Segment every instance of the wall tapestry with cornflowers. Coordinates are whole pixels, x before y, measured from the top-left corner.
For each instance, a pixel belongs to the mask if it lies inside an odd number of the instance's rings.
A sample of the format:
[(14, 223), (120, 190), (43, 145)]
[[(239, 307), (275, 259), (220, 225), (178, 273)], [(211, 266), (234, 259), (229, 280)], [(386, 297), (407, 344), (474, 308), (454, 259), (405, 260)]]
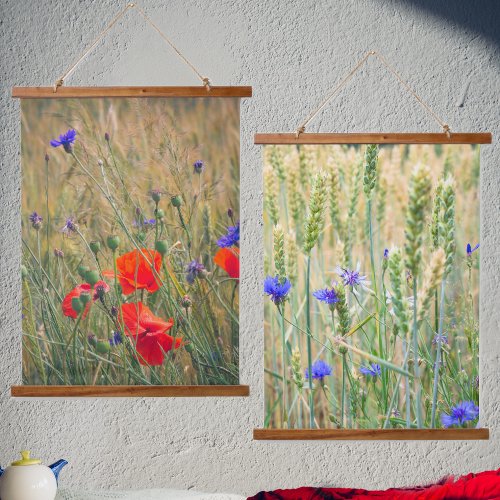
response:
[(22, 245), (23, 383), (38, 385), (238, 385), (239, 293), (239, 98), (167, 98), (22, 99)]
[(310, 428), (351, 429), (476, 427), (479, 415), (478, 398), (479, 190), (479, 148), (471, 145), (269, 145), (265, 147), (264, 187), (265, 267), (265, 426), (273, 428)]

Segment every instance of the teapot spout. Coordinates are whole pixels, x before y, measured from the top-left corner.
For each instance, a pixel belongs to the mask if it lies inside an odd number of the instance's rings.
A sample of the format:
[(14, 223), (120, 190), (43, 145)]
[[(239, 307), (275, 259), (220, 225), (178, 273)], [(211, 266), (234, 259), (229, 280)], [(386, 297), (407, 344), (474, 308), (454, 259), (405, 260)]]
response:
[(52, 470), (57, 482), (59, 474), (63, 467), (69, 463), (65, 459), (61, 459), (49, 466), (49, 468)]

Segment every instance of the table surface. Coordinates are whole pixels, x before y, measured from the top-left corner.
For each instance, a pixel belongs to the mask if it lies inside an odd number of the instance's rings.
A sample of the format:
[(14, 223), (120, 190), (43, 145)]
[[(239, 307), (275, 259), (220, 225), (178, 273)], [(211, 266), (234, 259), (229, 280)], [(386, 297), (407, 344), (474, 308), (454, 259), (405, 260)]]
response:
[(246, 497), (234, 494), (222, 493), (207, 493), (188, 490), (161, 489), (134, 491), (79, 491), (60, 489), (55, 500), (96, 500), (109, 499), (136, 500), (245, 500)]

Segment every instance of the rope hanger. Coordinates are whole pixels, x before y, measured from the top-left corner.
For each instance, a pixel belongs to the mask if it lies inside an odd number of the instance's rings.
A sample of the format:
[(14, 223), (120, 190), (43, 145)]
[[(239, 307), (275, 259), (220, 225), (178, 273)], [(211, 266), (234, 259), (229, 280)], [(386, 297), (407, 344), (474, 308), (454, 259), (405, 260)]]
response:
[(190, 61), (186, 58), (174, 44), (145, 13), (143, 9), (134, 3), (129, 3), (109, 24), (98, 36), (94, 41), (80, 56), (63, 74), (54, 84), (53, 88), (53, 92), (56, 93), (58, 88), (64, 84), (65, 79), (71, 75), (78, 66), (112, 28), (130, 9), (136, 9), (139, 13), (146, 21), (175, 52), (193, 71), (198, 77), (209, 93), (211, 86), (210, 79), (207, 77), (203, 77), (202, 75)]
[(340, 82), (332, 91), (310, 115), (306, 119), (297, 129), (295, 135), (297, 140), (302, 132), (304, 133), (306, 127), (312, 119), (314, 119), (318, 114), (339, 92), (352, 78), (357, 72), (367, 61), (372, 56), (376, 57), (386, 68), (389, 72), (393, 74), (406, 91), (412, 95), (418, 102), (434, 119), (442, 128), (447, 137), (451, 138), (451, 129), (413, 89), (410, 86), (387, 61), (382, 55), (375, 51), (370, 51), (357, 63), (347, 76), (343, 78)]

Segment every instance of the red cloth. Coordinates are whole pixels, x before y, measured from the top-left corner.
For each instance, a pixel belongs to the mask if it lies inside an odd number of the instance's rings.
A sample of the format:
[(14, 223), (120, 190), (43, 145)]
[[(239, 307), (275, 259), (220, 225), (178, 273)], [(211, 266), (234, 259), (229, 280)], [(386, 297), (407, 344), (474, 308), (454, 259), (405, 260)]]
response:
[(496, 471), (488, 471), (475, 474), (471, 473), (456, 480), (452, 477), (447, 478), (437, 484), (431, 486), (400, 489), (390, 489), (383, 491), (370, 491), (362, 489), (340, 488), (321, 488), (307, 487), (285, 490), (277, 490), (270, 492), (261, 492), (247, 500), (364, 500), (370, 498), (376, 498), (388, 500), (500, 500), (500, 469)]

